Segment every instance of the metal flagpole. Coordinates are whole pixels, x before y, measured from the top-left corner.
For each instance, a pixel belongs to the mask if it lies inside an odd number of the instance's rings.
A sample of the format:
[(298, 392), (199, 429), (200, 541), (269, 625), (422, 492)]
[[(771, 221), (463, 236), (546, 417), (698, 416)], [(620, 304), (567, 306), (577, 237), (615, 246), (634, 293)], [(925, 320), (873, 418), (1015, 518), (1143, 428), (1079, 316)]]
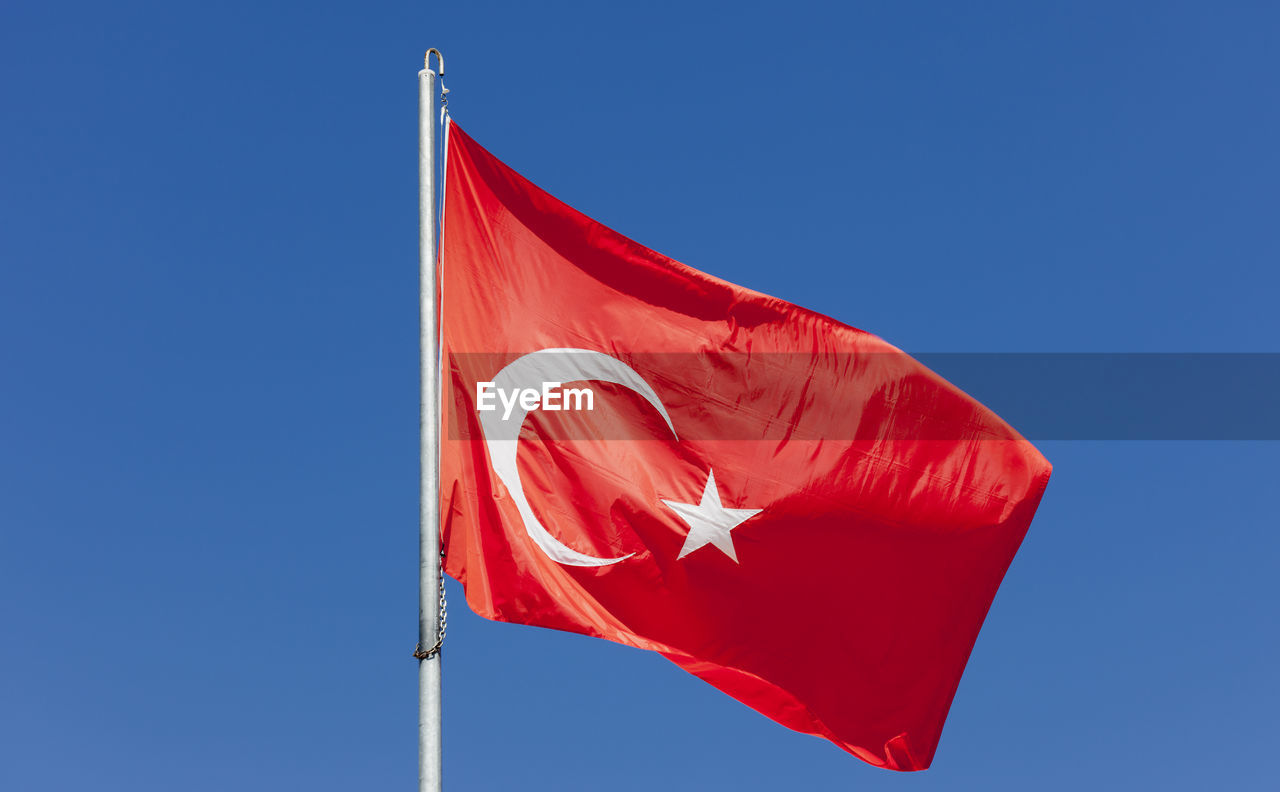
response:
[(438, 121), (437, 102), (437, 73), (430, 69), (430, 55), (435, 52), (441, 77), (445, 69), (440, 51), (431, 48), (424, 57), (424, 69), (419, 72), (420, 283), (420, 451), (421, 469), (420, 492), (420, 608), (419, 641), (415, 654), (419, 661), (419, 792), (440, 792), (442, 786), (441, 725), (441, 611), (442, 585), (440, 563), (439, 510), (439, 432), (440, 422), (437, 258), (436, 150)]

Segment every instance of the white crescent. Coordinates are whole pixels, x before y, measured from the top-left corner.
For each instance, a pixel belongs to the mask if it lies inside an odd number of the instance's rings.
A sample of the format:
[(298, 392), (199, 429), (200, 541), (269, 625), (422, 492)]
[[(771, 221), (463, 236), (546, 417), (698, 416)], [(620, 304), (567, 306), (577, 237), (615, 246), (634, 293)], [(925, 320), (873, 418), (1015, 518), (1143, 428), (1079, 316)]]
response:
[[(494, 387), (502, 393), (521, 388), (542, 389), (543, 384), (593, 380), (621, 385), (641, 395), (659, 412), (675, 436), (675, 430), (666, 409), (649, 384), (636, 372), (620, 360), (599, 352), (570, 348), (548, 348), (524, 355), (504, 367), (493, 377)], [(529, 536), (550, 559), (568, 566), (597, 567), (618, 563), (634, 554), (613, 558), (602, 558), (581, 553), (562, 543), (549, 533), (534, 514), (524, 493), (517, 466), (519, 434), (527, 412), (517, 405), (505, 420), (499, 410), (479, 412), (481, 426), (493, 470), (509, 492)]]

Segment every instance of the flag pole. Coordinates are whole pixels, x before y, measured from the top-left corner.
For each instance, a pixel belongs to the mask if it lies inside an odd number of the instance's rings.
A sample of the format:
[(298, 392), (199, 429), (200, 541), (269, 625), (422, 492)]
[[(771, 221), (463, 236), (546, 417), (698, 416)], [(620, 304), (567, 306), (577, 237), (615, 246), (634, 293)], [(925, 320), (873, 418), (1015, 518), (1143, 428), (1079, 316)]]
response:
[(430, 68), (431, 53), (436, 53), (440, 76), (444, 73), (443, 59), (438, 50), (427, 50), (423, 68), (419, 73), (420, 293), (420, 466), (420, 599), (419, 642), (415, 654), (419, 661), (419, 792), (440, 792), (442, 787), (440, 610), (441, 588), (439, 520), (439, 436), (440, 420), (437, 261), (436, 161), (438, 116), (437, 111), (437, 73)]

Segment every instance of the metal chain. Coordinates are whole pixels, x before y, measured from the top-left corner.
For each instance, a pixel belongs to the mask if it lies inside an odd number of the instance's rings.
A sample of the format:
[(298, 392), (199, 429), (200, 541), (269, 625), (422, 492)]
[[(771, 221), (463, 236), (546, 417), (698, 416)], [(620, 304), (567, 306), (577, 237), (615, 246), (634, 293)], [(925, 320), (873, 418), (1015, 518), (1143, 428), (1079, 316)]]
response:
[(432, 647), (424, 651), (420, 642), (416, 646), (412, 656), (422, 661), (440, 653), (446, 635), (447, 621), (447, 604), (443, 570), (445, 556), (443, 551), (440, 555), (439, 594), (438, 598), (439, 610), (437, 639)]
[(439, 612), (438, 629), (437, 650), (442, 645), (446, 635), (447, 619), (447, 606), (444, 573), (444, 567), (445, 555), (441, 551), (440, 558), (439, 591)]

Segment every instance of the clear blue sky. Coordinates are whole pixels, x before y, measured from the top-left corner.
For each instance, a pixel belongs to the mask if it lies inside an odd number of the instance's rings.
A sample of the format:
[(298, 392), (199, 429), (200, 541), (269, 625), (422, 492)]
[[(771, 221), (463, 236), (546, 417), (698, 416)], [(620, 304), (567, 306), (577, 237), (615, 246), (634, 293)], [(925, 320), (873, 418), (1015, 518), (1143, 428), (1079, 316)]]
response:
[[(712, 274), (808, 306), (919, 352), (1279, 352), (1280, 107), (1275, 100), (1280, 12), (1270, 3), (748, 3), (60, 3), (6, 3), (0, 17), (0, 540), (0, 788), (19, 790), (414, 789), (416, 770), (417, 424), (416, 73), (426, 46), (445, 50), (454, 118), (494, 153), (564, 200), (647, 245)], [(980, 636), (931, 770), (906, 776), (872, 768), (821, 741), (781, 728), (654, 656), (582, 637), (481, 621), (453, 586), (446, 658), (446, 780), (451, 790), (887, 790), (1272, 789), (1276, 783), (1280, 570), (1275, 499), (1280, 443), (1042, 441), (1055, 478)], [(975, 394), (998, 411), (1019, 396), (1001, 390)]]

